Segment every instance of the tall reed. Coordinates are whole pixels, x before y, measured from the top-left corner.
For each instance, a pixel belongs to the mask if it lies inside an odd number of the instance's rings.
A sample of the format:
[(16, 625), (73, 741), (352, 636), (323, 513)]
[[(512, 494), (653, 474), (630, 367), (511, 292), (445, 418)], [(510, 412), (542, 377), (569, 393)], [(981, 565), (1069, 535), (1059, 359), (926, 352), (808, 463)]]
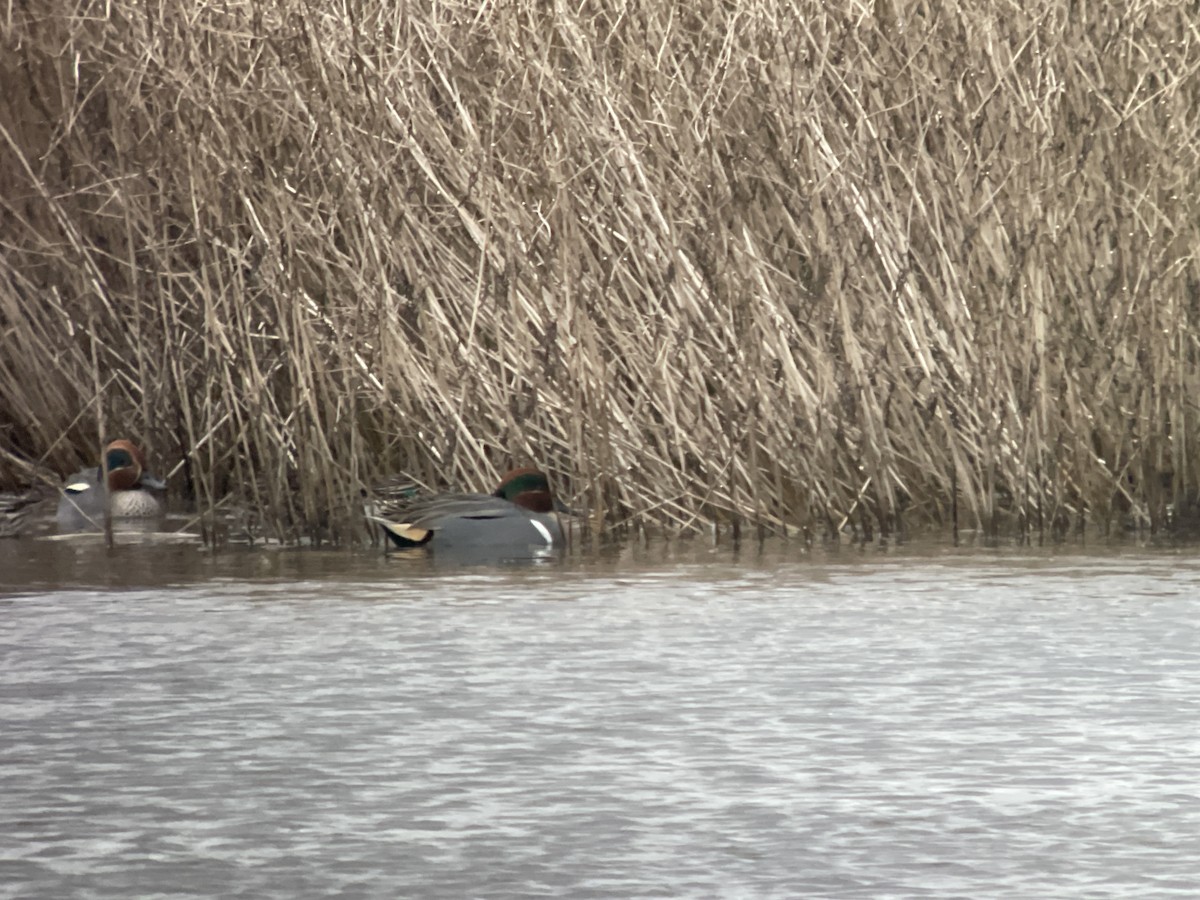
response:
[(0, 69), (0, 488), (27, 479), (28, 464), (65, 472), (95, 453), (99, 423), (142, 441), (204, 516), (233, 504), (250, 509), (278, 537), (354, 538), (359, 487), (400, 470), (430, 486), (488, 487), (512, 461), (545, 466), (567, 499), (604, 528), (733, 526), (815, 534), (851, 525), (868, 533), (931, 525), (1048, 531), (1136, 522), (1156, 527), (1197, 498), (1200, 292), (1200, 24), (1190, 4), (852, 2), (533, 2), (235, 0), (219, 3), (42, 1), (3, 12)]

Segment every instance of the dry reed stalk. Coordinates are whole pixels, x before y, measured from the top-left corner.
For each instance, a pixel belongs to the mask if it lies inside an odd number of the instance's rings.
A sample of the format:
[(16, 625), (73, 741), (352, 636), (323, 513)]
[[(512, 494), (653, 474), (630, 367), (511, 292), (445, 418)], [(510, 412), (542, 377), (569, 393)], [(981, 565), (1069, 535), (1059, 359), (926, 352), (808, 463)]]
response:
[(510, 463), (536, 462), (551, 471), (561, 492), (600, 527), (691, 529), (710, 524), (808, 535), (846, 523), (861, 533), (948, 524), (956, 508), (966, 528), (1061, 534), (1078, 523), (1162, 526), (1200, 498), (1198, 296), (1200, 33), (1187, 9), (1159, 4), (1074, 8), (1059, 0), (1003, 12), (977, 0), (946, 9), (890, 2), (842, 10), (816, 3), (578, 5), (354, 2), (329, 8), (305, 2), (109, 5), (101, 13), (53, 0), (4, 18), (0, 134), (9, 164), (0, 169), (0, 488), (24, 477), (2, 459), (27, 459), (64, 472), (92, 454), (99, 420), (146, 443), (167, 469), (182, 470), (198, 514), (214, 527), (236, 499), (280, 539), (356, 540), (359, 487), (401, 470), (430, 485), (486, 489)]

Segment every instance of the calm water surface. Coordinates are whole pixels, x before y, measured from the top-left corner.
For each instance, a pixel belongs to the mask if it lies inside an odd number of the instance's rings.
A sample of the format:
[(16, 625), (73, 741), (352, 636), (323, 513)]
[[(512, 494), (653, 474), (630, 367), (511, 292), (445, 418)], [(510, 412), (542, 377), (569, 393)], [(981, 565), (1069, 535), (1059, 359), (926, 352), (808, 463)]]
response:
[(437, 567), (425, 561), (343, 553), (259, 551), (212, 557), (188, 545), (124, 545), (109, 553), (93, 541), (0, 541), (0, 896), (17, 898), (250, 897), (258, 898), (789, 897), (1194, 897), (1200, 895), (1200, 551), (1107, 547), (1056, 551), (922, 549), (807, 551), (781, 546), (737, 552), (693, 546), (630, 550), (526, 567)]

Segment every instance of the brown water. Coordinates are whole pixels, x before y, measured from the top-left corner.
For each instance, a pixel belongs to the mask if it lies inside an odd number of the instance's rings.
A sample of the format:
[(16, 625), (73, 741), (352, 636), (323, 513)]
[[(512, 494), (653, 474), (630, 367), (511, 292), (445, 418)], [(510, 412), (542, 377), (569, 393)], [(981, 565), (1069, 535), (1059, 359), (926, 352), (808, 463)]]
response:
[(886, 550), (714, 549), (696, 545), (615, 552), (529, 566), (450, 566), (364, 554), (258, 550), (214, 557), (191, 545), (129, 543), (109, 552), (95, 541), (0, 541), (0, 897), (1012, 897), (1194, 897), (1200, 889), (1200, 554), (1122, 546), (1052, 552), (903, 546)]

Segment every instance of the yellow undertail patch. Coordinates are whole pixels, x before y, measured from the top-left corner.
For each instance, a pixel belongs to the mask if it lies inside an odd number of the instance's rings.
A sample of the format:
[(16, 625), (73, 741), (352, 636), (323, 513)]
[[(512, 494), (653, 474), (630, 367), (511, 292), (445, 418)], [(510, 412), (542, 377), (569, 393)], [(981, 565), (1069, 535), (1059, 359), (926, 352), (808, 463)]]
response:
[(397, 523), (381, 521), (381, 525), (387, 534), (398, 544), (402, 547), (419, 546), (428, 542), (432, 536), (432, 530), (410, 525), (406, 523)]

